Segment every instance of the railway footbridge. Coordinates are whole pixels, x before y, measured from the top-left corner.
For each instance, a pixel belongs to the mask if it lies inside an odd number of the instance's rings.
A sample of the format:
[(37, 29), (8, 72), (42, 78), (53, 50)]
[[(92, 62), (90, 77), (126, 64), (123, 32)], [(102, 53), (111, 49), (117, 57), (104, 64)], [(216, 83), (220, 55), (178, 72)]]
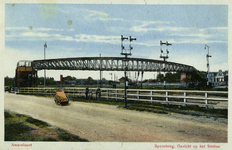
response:
[(134, 71), (155, 72), (159, 71), (170, 72), (192, 72), (197, 71), (193, 66), (172, 62), (158, 60), (138, 58), (129, 58), (125, 59), (124, 57), (78, 57), (74, 58), (69, 58), (47, 59), (42, 60), (24, 61), (19, 61), (17, 65), (16, 74), (16, 87), (25, 86), (33, 86), (33, 81), (37, 76), (37, 71), (40, 70), (90, 70), (113, 71)]

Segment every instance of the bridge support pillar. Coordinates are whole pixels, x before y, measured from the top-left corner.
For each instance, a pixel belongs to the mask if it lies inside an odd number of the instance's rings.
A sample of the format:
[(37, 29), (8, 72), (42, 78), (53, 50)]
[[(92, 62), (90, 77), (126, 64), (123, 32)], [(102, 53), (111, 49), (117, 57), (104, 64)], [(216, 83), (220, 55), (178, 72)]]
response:
[(37, 71), (35, 70), (31, 67), (26, 67), (20, 66), (22, 67), (17, 67), (16, 71), (15, 80), (15, 86), (18, 87), (37, 87)]

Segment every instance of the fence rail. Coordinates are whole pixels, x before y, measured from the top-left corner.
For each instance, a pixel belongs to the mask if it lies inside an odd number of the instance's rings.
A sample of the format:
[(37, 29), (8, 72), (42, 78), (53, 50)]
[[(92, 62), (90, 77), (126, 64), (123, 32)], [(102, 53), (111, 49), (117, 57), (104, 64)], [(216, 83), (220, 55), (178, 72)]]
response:
[[(228, 92), (220, 91), (199, 91), (177, 90), (152, 90), (132, 89), (127, 89), (127, 100), (130, 101), (140, 101), (152, 103), (160, 103), (180, 105), (186, 106), (187, 105), (198, 105), (198, 106), (218, 108), (219, 107), (224, 108), (228, 108)], [(86, 92), (85, 94), (86, 89), (84, 88), (65, 88), (61, 89), (57, 88), (19, 88), (17, 92), (15, 92), (19, 94), (46, 95), (51, 96), (55, 95), (55, 92), (59, 90), (64, 90), (65, 93), (70, 97), (85, 97)], [(112, 99), (117, 101), (120, 100), (124, 100), (124, 89), (116, 89), (102, 88), (100, 94), (101, 92), (101, 98), (106, 98), (107, 100)], [(89, 91), (88, 96), (91, 98), (96, 99), (97, 97), (96, 92), (97, 88), (90, 88)]]

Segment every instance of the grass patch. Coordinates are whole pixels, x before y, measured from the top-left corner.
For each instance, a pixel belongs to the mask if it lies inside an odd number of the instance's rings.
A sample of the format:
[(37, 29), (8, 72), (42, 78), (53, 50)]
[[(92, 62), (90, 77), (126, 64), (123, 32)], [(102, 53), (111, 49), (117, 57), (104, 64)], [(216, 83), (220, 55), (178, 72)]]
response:
[(28, 137), (29, 136), (29, 132), (35, 129), (22, 122), (20, 122), (18, 123), (5, 124), (5, 140), (8, 141), (13, 141), (17, 140), (17, 137), (20, 137), (20, 140), (25, 141), (25, 137)]
[[(80, 139), (80, 137), (72, 134), (67, 133), (67, 131), (57, 128), (58, 129), (56, 129), (62, 141), (76, 141), (76, 139)], [(82, 141), (86, 141), (88, 140), (82, 139), (80, 140)]]
[(31, 118), (32, 117), (28, 117), (25, 121), (28, 123), (33, 124), (38, 127), (44, 128), (42, 127), (48, 127), (49, 125), (45, 122)]
[(149, 109), (147, 108), (137, 107), (130, 106), (126, 109), (140, 111), (145, 112), (149, 112), (163, 114), (168, 114), (168, 112), (166, 111), (154, 109)]
[(179, 105), (170, 105), (158, 103), (154, 103), (152, 104), (148, 102), (141, 102), (139, 103), (135, 101), (130, 102), (130, 103), (128, 108), (141, 109), (148, 110), (151, 112), (152, 112), (151, 110), (161, 111), (169, 113), (176, 113), (188, 115), (198, 116), (215, 117), (224, 118), (228, 118), (228, 110), (226, 109), (212, 109), (214, 108), (207, 109), (204, 107), (200, 107), (196, 105), (181, 106)]
[(96, 100), (95, 98), (89, 99), (84, 98), (86, 97), (70, 97), (70, 100), (73, 101), (81, 102), (92, 103), (100, 104), (115, 105), (122, 105), (124, 104), (123, 100), (117, 100), (117, 101), (113, 99), (108, 99), (108, 100), (105, 98), (101, 98), (101, 101), (100, 99)]
[(56, 128), (50, 125), (45, 122), (26, 116), (6, 111), (4, 112), (5, 118), (5, 141), (67, 141), (84, 142), (88, 140), (84, 139), (83, 139), (78, 136), (68, 133), (67, 131)]
[(170, 105), (158, 103), (154, 103), (137, 101), (128, 101), (128, 106), (127, 108), (123, 108), (124, 106), (124, 102), (123, 100), (119, 100), (117, 101), (113, 99), (109, 99), (101, 98), (101, 100), (92, 99), (88, 100), (87, 100), (83, 97), (71, 97), (70, 100), (75, 101), (90, 103), (105, 104), (112, 105), (116, 105), (120, 106), (119, 108), (145, 112), (157, 113), (161, 114), (176, 113), (187, 115), (199, 116), (214, 117), (224, 118), (228, 118), (228, 109), (212, 109), (214, 108), (207, 109), (204, 107), (200, 107), (196, 105), (181, 106), (181, 105)]

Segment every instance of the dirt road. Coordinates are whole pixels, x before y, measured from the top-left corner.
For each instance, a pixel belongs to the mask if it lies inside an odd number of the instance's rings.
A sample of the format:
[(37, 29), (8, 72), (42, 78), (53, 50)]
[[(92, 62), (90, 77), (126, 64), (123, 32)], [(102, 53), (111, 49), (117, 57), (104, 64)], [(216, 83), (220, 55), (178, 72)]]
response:
[(227, 142), (227, 123), (209, 118), (197, 117), (171, 113), (169, 114), (159, 114), (119, 109), (115, 106), (96, 104), (73, 102), (68, 106), (57, 106), (52, 98), (48, 98), (31, 96), (27, 96), (5, 93), (5, 109), (14, 112), (28, 115), (36, 119), (42, 120), (52, 125), (66, 130), (71, 133), (79, 136), (90, 141), (104, 141), (127, 142), (214, 142), (214, 143), (218, 142), (222, 143)]

